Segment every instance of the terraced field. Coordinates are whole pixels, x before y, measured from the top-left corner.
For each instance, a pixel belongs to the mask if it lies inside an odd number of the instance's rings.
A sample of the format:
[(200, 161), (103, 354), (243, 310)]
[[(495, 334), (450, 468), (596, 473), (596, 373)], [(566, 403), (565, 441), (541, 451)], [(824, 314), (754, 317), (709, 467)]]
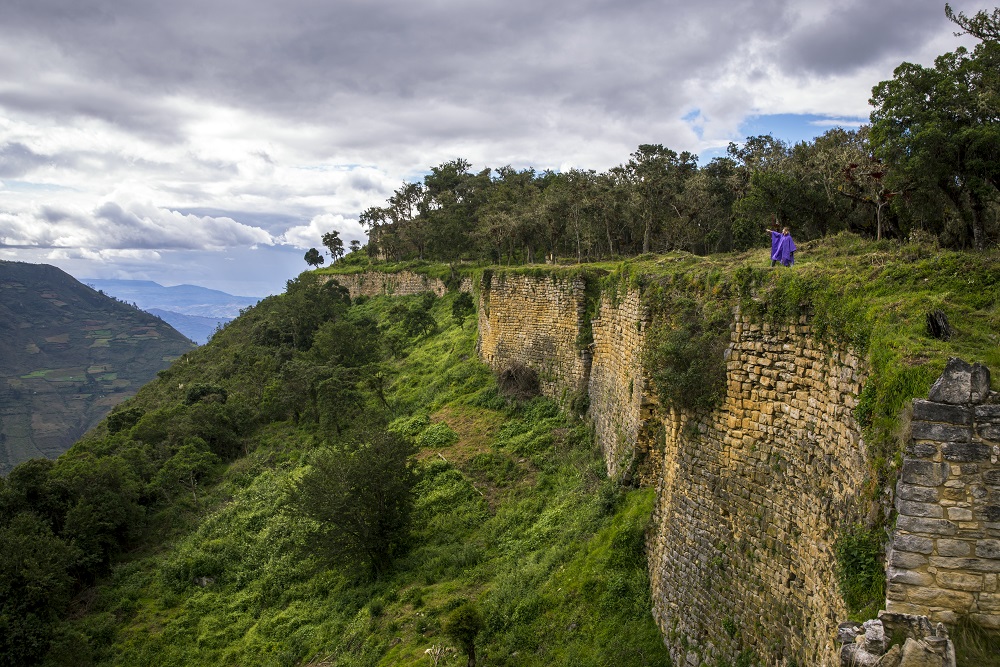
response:
[(52, 266), (0, 261), (0, 474), (4, 474), (19, 462), (37, 456), (56, 457), (88, 430), (99, 422), (115, 404), (129, 397), (177, 358), (195, 346), (162, 320), (97, 292)]

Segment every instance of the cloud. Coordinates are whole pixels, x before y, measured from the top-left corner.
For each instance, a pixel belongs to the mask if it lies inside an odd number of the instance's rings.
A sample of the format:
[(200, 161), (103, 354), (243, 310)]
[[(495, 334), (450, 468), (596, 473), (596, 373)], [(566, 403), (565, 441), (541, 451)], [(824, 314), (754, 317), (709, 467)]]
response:
[(315, 217), (306, 225), (295, 226), (288, 229), (279, 239), (279, 243), (302, 249), (314, 248), (322, 249), (322, 235), (335, 230), (339, 232), (346, 248), (352, 239), (356, 239), (365, 242), (367, 238), (367, 234), (356, 219), (346, 219), (343, 215), (323, 214)]
[[(114, 2), (108, 0), (7, 0), (0, 31), (0, 179), (0, 240), (25, 247), (162, 252), (162, 261), (179, 262), (180, 252), (272, 246), (278, 253), (316, 245), (329, 226), (344, 225), (345, 239), (364, 236), (351, 222), (368, 206), (381, 204), (403, 180), (419, 180), (430, 167), (461, 156), (478, 169), (506, 165), (557, 169), (564, 165), (603, 170), (623, 162), (641, 142), (704, 153), (742, 139), (740, 130), (748, 117), (795, 114), (836, 118), (866, 117), (871, 88), (903, 60), (925, 63), (958, 43), (940, 5), (892, 0), (817, 3), (811, 0), (580, 0), (572, 5), (514, 0), (505, 3), (293, 0)], [(977, 11), (971, 0), (956, 0), (955, 11)]]
[(92, 252), (115, 251), (150, 251), (170, 249), (203, 250), (221, 250), (227, 248), (275, 244), (274, 238), (265, 230), (240, 223), (226, 217), (197, 216), (164, 209), (142, 202), (131, 202), (124, 205), (114, 201), (106, 201), (90, 212), (85, 213), (49, 205), (43, 206), (30, 213), (0, 215), (0, 245), (16, 247), (61, 248)]

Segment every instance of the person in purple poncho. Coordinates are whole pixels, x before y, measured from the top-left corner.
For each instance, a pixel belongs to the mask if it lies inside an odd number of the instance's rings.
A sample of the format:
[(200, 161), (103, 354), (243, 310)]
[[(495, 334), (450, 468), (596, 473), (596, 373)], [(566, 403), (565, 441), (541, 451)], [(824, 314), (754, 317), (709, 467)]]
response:
[(771, 261), (773, 267), (776, 261), (787, 267), (793, 265), (794, 261), (794, 253), (797, 247), (792, 238), (788, 227), (784, 227), (781, 234), (774, 229), (770, 230), (772, 244)]

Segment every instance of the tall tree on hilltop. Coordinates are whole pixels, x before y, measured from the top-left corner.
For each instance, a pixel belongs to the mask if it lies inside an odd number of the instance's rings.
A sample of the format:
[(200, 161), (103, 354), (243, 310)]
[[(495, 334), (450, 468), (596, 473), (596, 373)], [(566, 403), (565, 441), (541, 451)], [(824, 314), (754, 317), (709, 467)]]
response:
[(322, 243), (327, 249), (332, 259), (332, 262), (335, 262), (344, 255), (344, 244), (339, 235), (339, 231), (335, 230), (327, 233), (322, 236)]
[(939, 193), (961, 219), (974, 247), (982, 250), (987, 244), (986, 214), (990, 205), (996, 203), (1000, 190), (1000, 45), (996, 38), (1000, 17), (996, 11), (991, 15), (981, 12), (970, 18), (961, 13), (956, 16), (949, 6), (945, 13), (965, 31), (984, 40), (971, 53), (962, 47), (938, 57), (933, 67), (904, 63), (896, 68), (893, 79), (881, 82), (873, 88), (872, 137), (877, 157), (898, 168), (895, 176), (926, 192)]

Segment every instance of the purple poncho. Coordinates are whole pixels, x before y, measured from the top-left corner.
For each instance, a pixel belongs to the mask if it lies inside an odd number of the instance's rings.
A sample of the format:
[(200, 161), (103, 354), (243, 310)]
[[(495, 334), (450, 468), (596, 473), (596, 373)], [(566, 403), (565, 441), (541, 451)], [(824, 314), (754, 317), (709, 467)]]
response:
[(791, 266), (794, 262), (794, 253), (797, 248), (790, 234), (784, 234), (773, 231), (771, 231), (772, 248), (771, 259), (779, 262), (785, 266)]

